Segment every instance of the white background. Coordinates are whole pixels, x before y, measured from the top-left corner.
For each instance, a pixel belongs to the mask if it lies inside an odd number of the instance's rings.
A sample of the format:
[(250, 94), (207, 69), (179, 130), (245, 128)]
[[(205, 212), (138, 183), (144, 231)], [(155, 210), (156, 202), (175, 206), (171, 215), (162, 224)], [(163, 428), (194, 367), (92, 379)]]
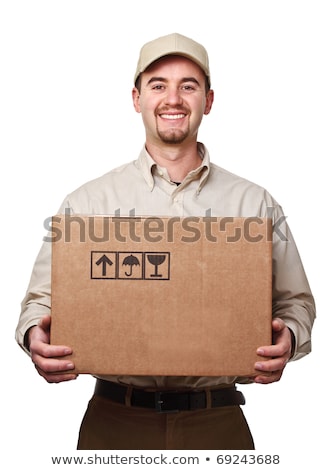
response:
[(176, 31), (202, 42), (209, 51), (213, 86), (216, 96), (212, 112), (204, 118), (199, 138), (208, 146), (213, 161), (229, 170), (266, 187), (283, 207), (294, 235), (316, 300), (318, 317), (313, 332), (313, 353), (303, 359), (288, 365), (281, 382), (268, 386), (252, 385), (243, 388), (248, 402), (244, 410), (253, 433), (258, 453), (280, 453), (282, 461), (279, 468), (300, 468), (304, 463), (326, 469), (331, 464), (332, 390), (331, 354), (332, 310), (330, 302), (332, 253), (332, 207), (330, 161), (332, 157), (333, 75), (332, 69), (333, 19), (330, 1), (268, 1), (223, 1), (209, 0), (185, 2), (170, 0), (164, 2), (142, 1), (19, 1), (11, 0), (0, 3), (0, 46), (1, 192), (2, 208), (1, 223), (2, 361), (1, 404), (2, 458), (8, 457), (6, 468), (34, 468), (40, 461), (44, 468), (51, 468), (50, 455), (74, 455), (79, 425), (94, 384), (93, 378), (82, 376), (70, 384), (49, 385), (39, 377), (29, 359), (14, 342), (14, 332), (33, 263), (44, 234), (43, 220), (56, 212), (65, 195), (83, 183), (137, 157), (143, 143), (144, 134), (140, 116), (134, 112), (131, 101), (132, 80), (141, 44), (158, 36)]

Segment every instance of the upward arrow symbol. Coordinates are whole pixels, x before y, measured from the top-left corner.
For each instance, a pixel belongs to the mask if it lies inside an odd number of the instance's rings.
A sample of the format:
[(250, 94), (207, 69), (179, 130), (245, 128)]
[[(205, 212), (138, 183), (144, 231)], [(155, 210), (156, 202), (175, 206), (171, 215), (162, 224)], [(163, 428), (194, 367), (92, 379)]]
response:
[(110, 267), (113, 263), (105, 254), (98, 260), (97, 260), (95, 264), (98, 266), (101, 264), (102, 264), (102, 276), (106, 276), (107, 263)]

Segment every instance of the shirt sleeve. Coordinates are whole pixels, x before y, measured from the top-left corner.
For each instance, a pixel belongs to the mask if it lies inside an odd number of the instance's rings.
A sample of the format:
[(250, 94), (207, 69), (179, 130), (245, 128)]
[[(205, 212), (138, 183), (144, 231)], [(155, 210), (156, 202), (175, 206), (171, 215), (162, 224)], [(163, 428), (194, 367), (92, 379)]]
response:
[(276, 206), (273, 211), (273, 249), (272, 247), (273, 267), (272, 306), (273, 318), (281, 318), (287, 325), (294, 335), (295, 341), (295, 346), (293, 355), (291, 360), (299, 359), (311, 351), (311, 333), (316, 314), (315, 311), (315, 302), (305, 273), (301, 259), (292, 234), (282, 210), (280, 206)]
[(21, 304), (21, 313), (16, 330), (15, 335), (16, 340), (21, 347), (30, 355), (25, 343), (25, 334), (31, 327), (37, 325), (39, 321), (42, 317), (51, 313), (51, 241), (44, 241), (35, 262), (26, 294)]

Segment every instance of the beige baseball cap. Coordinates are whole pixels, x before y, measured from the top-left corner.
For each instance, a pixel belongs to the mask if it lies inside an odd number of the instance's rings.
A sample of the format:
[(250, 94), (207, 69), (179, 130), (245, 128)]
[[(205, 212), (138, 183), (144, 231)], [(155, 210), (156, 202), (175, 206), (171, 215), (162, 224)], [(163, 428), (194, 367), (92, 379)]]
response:
[(210, 75), (208, 54), (205, 48), (197, 42), (187, 37), (177, 33), (173, 33), (156, 39), (145, 44), (141, 49), (136, 71), (134, 78), (134, 83), (135, 83), (139, 75), (148, 68), (148, 66), (157, 60), (165, 56), (172, 55), (179, 55), (187, 58), (191, 60), (201, 67), (208, 79), (209, 84), (210, 86)]

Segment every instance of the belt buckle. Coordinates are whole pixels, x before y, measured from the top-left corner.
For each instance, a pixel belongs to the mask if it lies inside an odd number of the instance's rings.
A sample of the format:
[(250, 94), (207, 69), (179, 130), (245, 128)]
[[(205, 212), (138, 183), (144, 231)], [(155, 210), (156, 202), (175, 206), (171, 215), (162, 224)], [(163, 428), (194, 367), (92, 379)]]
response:
[(162, 407), (166, 404), (164, 403), (163, 396), (164, 392), (158, 391), (156, 391), (155, 394), (155, 409), (157, 413), (176, 413), (180, 411), (177, 409), (166, 409)]

